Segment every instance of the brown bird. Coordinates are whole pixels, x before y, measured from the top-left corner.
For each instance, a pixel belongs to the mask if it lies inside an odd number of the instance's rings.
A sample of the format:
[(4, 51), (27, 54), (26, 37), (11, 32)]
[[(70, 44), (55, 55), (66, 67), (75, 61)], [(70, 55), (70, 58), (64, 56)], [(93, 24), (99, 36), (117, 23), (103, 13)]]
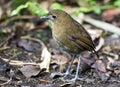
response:
[[(97, 54), (95, 50), (95, 46), (90, 36), (86, 30), (85, 30), (83, 26), (73, 19), (69, 14), (64, 11), (60, 10), (52, 10), (45, 16), (41, 17), (41, 18), (46, 20), (50, 20), (53, 29), (52, 30), (52, 35), (54, 39), (58, 46), (62, 48), (64, 50), (68, 52), (72, 57), (72, 59), (70, 65), (69, 65), (67, 70), (65, 74), (63, 75), (66, 76), (71, 73), (70, 72), (71, 67), (76, 55), (79, 55), (81, 52), (86, 51), (91, 51), (93, 53)], [(78, 74), (81, 62), (81, 57), (80, 55), (79, 59), (76, 72), (75, 78), (72, 79), (72, 81), (76, 81), (78, 78)]]

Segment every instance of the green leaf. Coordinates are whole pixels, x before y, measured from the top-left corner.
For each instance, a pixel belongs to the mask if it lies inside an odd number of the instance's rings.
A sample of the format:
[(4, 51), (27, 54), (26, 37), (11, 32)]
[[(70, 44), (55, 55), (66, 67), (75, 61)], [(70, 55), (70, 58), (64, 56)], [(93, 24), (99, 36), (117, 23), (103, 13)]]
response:
[(96, 9), (93, 11), (97, 14), (101, 14), (101, 9)]
[(120, 0), (116, 0), (114, 3), (115, 6), (120, 7)]
[(23, 9), (28, 7), (28, 4), (24, 4), (26, 5), (21, 5), (14, 10), (12, 11), (11, 16), (13, 16), (19, 14), (19, 12)]
[(97, 0), (86, 0), (86, 2), (87, 2), (92, 6), (98, 5), (97, 4)]
[(31, 14), (35, 15), (33, 14), (36, 14), (40, 16), (45, 15), (47, 12), (48, 11), (44, 9), (36, 2), (27, 2), (26, 4), (18, 6), (15, 10), (12, 11), (11, 16), (16, 15), (18, 15), (22, 9), (28, 8), (31, 13)]
[(83, 12), (87, 13), (92, 11), (92, 8), (81, 7), (79, 8), (75, 11), (75, 12), (71, 14), (74, 18), (76, 16), (80, 13)]
[(29, 9), (30, 11), (33, 15), (36, 14), (40, 16), (44, 15), (48, 12), (46, 10), (41, 7), (38, 3), (30, 3), (29, 5)]
[(93, 10), (96, 14), (100, 14), (102, 9), (101, 10), (100, 6), (93, 6)]
[(54, 3), (51, 5), (51, 9), (59, 9), (63, 10), (64, 8), (64, 6), (58, 3)]

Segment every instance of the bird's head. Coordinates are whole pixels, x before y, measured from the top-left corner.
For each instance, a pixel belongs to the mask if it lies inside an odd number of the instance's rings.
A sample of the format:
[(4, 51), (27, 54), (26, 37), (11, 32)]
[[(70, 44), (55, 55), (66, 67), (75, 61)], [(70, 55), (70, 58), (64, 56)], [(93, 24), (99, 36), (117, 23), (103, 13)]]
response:
[(46, 16), (40, 17), (45, 20), (49, 20), (53, 23), (56, 24), (67, 23), (72, 19), (70, 15), (67, 13), (65, 11), (56, 9), (57, 10), (53, 10), (49, 11), (49, 12)]

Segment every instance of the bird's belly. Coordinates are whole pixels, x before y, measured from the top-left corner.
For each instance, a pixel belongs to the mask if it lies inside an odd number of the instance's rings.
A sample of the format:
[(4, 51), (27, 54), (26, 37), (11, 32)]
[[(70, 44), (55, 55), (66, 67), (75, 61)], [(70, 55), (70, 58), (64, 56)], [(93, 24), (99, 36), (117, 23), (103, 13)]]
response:
[(79, 54), (82, 50), (78, 47), (71, 41), (66, 37), (67, 38), (63, 37), (65, 38), (59, 38), (53, 37), (58, 46), (63, 49), (63, 50), (73, 54)]

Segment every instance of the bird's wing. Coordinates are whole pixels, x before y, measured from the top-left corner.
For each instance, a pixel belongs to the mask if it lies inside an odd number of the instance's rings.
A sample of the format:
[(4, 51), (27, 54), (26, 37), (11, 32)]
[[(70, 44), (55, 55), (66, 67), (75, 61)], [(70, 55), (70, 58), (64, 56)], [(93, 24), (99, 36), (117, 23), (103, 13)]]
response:
[(77, 38), (73, 36), (69, 35), (68, 36), (69, 40), (70, 40), (78, 47), (82, 50), (84, 51), (85, 50), (94, 50), (93, 44), (89, 43), (89, 40), (87, 43), (87, 40), (82, 39), (85, 37), (79, 38)]
[(75, 34), (72, 33), (68, 35), (69, 40), (73, 41), (73, 43), (81, 49), (82, 48), (84, 50), (93, 50), (94, 52), (95, 46), (90, 36), (84, 28), (83, 26), (82, 28), (82, 25), (75, 21), (74, 22), (75, 26), (76, 24), (76, 29), (72, 30), (76, 32)]
[(69, 40), (70, 40), (78, 47), (82, 50), (84, 51), (87, 50), (94, 52), (97, 56), (98, 58), (99, 56), (95, 50), (95, 46), (90, 36), (84, 28), (85, 27), (82, 27), (79, 23), (75, 21), (76, 27), (77, 25), (76, 34), (69, 34), (68, 36)]

